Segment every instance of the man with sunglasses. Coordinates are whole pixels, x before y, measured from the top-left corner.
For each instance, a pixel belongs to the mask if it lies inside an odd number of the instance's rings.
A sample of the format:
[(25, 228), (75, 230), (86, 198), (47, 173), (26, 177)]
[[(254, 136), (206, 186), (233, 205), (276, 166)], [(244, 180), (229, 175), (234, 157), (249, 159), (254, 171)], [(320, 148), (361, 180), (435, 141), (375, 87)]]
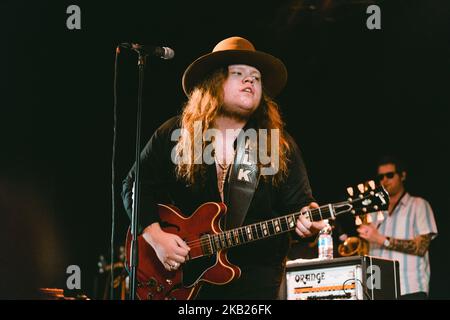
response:
[(370, 255), (399, 261), (400, 271), (401, 299), (426, 299), (429, 291), (430, 267), (428, 250), (431, 240), (437, 236), (437, 229), (432, 209), (429, 203), (422, 198), (411, 196), (405, 189), (404, 183), (407, 174), (401, 162), (396, 157), (386, 156), (378, 162), (378, 179), (389, 194), (390, 198), (389, 208), (384, 214), (384, 220), (378, 221), (375, 214), (372, 219), (375, 223), (368, 225), (363, 225), (358, 228), (360, 237), (370, 242)]

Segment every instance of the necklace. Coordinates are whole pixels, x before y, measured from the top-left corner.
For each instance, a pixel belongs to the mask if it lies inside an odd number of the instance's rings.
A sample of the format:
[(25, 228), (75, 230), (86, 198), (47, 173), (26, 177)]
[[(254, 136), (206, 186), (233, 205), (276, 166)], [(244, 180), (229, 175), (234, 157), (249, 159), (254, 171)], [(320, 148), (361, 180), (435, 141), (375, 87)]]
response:
[(215, 161), (216, 163), (219, 167), (221, 172), (218, 172), (218, 188), (222, 201), (224, 201), (224, 187), (225, 183), (228, 173), (230, 165), (234, 162), (230, 162), (229, 164), (221, 164), (217, 158), (215, 153), (214, 155)]

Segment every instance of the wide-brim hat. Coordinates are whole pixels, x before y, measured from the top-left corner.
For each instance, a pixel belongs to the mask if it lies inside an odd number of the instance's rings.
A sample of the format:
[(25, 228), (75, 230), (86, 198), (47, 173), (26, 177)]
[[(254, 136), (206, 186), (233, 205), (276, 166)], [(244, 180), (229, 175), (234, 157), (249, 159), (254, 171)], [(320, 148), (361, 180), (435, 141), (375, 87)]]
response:
[(263, 87), (269, 96), (274, 97), (279, 94), (286, 84), (287, 80), (287, 70), (283, 62), (279, 59), (265, 52), (257, 51), (251, 42), (241, 37), (230, 37), (218, 43), (214, 48), (212, 52), (200, 57), (188, 66), (183, 75), (182, 82), (183, 90), (188, 97), (191, 91), (203, 80), (214, 71), (222, 67), (234, 64), (244, 64), (252, 66), (259, 70), (261, 74)]

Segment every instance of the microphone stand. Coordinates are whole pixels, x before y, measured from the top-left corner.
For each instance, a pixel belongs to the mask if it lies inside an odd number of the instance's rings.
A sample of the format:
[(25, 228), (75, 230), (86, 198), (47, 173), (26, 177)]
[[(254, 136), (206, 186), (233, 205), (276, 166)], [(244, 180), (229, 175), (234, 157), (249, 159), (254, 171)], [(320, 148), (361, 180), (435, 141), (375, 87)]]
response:
[(136, 274), (138, 262), (138, 250), (137, 239), (140, 206), (140, 151), (141, 129), (142, 102), (143, 98), (142, 96), (144, 76), (144, 69), (145, 67), (147, 54), (138, 49), (134, 49), (138, 54), (139, 83), (138, 90), (137, 120), (136, 125), (136, 152), (134, 192), (133, 206), (131, 222), (131, 231), (132, 237), (130, 251), (130, 279), (129, 277), (130, 285), (130, 300), (136, 300), (136, 291), (137, 283)]

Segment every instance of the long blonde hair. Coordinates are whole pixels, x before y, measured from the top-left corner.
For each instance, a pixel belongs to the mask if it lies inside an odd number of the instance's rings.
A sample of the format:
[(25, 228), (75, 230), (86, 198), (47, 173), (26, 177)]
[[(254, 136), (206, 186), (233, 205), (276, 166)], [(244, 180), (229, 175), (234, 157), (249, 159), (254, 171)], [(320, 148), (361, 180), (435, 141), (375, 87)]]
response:
[[(176, 146), (176, 158), (183, 158), (183, 151), (188, 150), (188, 155), (193, 155), (191, 161), (186, 162), (182, 161), (178, 161), (176, 168), (177, 177), (183, 179), (187, 182), (193, 184), (198, 182), (204, 174), (206, 169), (201, 160), (193, 157), (201, 157), (202, 154), (194, 154), (194, 138), (196, 135), (202, 137), (203, 150), (206, 144), (205, 139), (205, 132), (212, 127), (214, 119), (218, 115), (223, 104), (223, 84), (227, 76), (227, 71), (224, 69), (219, 69), (201, 83), (195, 87), (183, 109), (181, 117), (181, 134)], [(262, 176), (266, 179), (271, 179), (273, 184), (277, 185), (284, 180), (287, 175), (287, 169), (288, 155), (290, 148), (284, 128), (284, 124), (277, 103), (264, 93), (264, 88), (260, 104), (251, 117), (255, 120), (257, 128), (268, 129), (268, 141), (270, 141), (270, 129), (279, 129), (279, 171), (273, 176)], [(196, 121), (200, 122), (201, 126), (193, 127)], [(194, 132), (196, 128), (201, 128), (202, 132)], [(270, 155), (270, 143), (268, 143), (269, 149)]]

